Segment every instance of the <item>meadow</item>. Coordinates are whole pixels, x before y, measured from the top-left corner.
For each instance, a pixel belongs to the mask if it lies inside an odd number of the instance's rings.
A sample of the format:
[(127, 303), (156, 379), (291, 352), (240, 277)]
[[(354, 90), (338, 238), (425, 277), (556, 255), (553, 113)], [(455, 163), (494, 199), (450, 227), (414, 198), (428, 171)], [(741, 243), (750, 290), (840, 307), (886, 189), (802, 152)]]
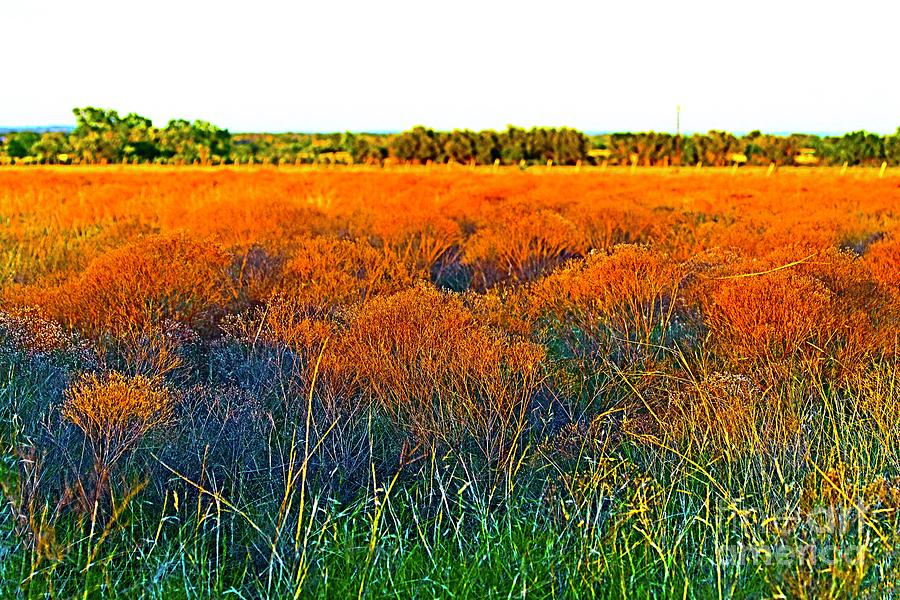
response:
[(900, 177), (877, 169), (706, 169), (398, 167), (394, 168), (110, 167), (0, 167), (0, 598), (546, 597), (781, 598), (893, 597), (900, 572)]

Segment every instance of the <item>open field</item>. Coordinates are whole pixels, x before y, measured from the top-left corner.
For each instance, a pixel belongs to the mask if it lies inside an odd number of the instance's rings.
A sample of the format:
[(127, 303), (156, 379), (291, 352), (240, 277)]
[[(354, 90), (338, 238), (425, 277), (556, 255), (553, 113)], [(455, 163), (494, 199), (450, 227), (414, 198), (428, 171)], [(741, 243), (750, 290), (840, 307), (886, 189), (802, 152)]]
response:
[(0, 597), (575, 597), (895, 597), (900, 565), (900, 179), (893, 169), (759, 169), (499, 168), (147, 168), (0, 168)]

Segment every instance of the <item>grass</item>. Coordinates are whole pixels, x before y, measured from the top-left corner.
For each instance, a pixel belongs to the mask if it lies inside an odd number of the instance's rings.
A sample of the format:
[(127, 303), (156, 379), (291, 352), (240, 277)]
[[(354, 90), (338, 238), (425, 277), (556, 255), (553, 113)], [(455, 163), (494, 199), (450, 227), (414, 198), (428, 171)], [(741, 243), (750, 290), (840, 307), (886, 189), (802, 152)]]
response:
[(835, 173), (716, 173), (633, 176), (626, 171), (529, 173), (469, 171), (110, 169), (13, 169), (0, 172), (4, 251), (0, 346), (0, 598), (528, 597), (815, 598), (893, 597), (900, 556), (900, 420), (896, 184), (890, 177), (842, 179)]
[[(768, 455), (727, 453), (711, 457), (704, 449), (665, 439), (648, 444), (638, 439), (588, 457), (586, 450), (573, 469), (537, 451), (527, 459), (536, 462), (513, 479), (513, 489), (491, 490), (466, 475), (467, 467), (446, 456), (424, 455), (434, 468), (407, 480), (373, 481), (361, 497), (342, 504), (319, 495), (278, 524), (272, 503), (232, 505), (211, 489), (167, 493), (162, 507), (132, 502), (93, 546), (84, 531), (57, 532), (57, 544), (69, 539), (62, 560), (52, 560), (35, 549), (15, 548), (7, 517), (1, 590), (5, 596), (72, 596), (213, 597), (363, 596), (518, 597), (753, 597), (781, 592), (790, 597), (854, 597), (865, 589), (877, 595), (896, 569), (896, 463), (889, 442), (846, 408), (842, 399), (825, 394), (803, 407), (805, 426), (817, 433), (802, 454), (790, 446)], [(861, 483), (883, 481), (884, 489), (870, 490)]]

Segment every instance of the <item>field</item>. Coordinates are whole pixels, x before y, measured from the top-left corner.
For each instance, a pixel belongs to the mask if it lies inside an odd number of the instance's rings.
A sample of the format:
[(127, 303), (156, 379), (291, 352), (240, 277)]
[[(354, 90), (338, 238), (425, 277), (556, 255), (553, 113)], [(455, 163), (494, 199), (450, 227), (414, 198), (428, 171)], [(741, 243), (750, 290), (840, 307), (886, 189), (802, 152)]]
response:
[(0, 597), (286, 598), (291, 597), (549, 597), (893, 597), (900, 572), (900, 177), (873, 169), (767, 169), (376, 168), (0, 167)]

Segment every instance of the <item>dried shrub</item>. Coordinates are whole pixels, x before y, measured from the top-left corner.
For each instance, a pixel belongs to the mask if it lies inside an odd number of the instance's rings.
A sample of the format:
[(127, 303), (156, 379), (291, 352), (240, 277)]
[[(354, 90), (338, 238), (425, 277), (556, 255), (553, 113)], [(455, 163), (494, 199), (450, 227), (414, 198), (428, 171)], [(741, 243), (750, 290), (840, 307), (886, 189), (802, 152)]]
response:
[(900, 438), (900, 365), (894, 360), (878, 364), (874, 368), (856, 373), (848, 384), (848, 395), (867, 417), (866, 421), (886, 446), (893, 447)]
[(900, 298), (900, 233), (892, 239), (884, 239), (870, 245), (865, 255), (865, 260), (870, 266), (874, 277), (894, 293), (896, 297)]
[(119, 462), (133, 451), (138, 444), (149, 432), (170, 424), (172, 420), (174, 403), (168, 391), (156, 382), (143, 376), (129, 377), (113, 372), (105, 375), (87, 374), (78, 379), (65, 393), (65, 398), (60, 410), (62, 417), (80, 430), (92, 452), (93, 463), (89, 478), (78, 475), (77, 495), (84, 511), (90, 514), (111, 488), (114, 471)]
[(612, 251), (615, 246), (623, 244), (638, 244), (647, 243), (659, 227), (662, 219), (648, 208), (630, 205), (626, 200), (623, 206), (613, 206), (599, 205), (595, 202), (582, 202), (565, 215), (576, 224), (582, 232), (589, 248), (599, 251)]
[(71, 349), (77, 341), (61, 325), (46, 316), (41, 309), (33, 307), (12, 308), (8, 311), (0, 313), (0, 339), (14, 348), (29, 355), (44, 354)]
[(482, 290), (509, 280), (527, 281), (558, 265), (565, 260), (584, 253), (585, 245), (575, 224), (556, 212), (549, 210), (540, 210), (521, 214), (515, 212), (503, 213), (473, 235), (466, 243), (464, 249), (464, 261), (474, 269), (474, 285)]
[(537, 282), (530, 291), (533, 312), (536, 318), (549, 326), (548, 334), (564, 345), (564, 355), (587, 361), (618, 357), (628, 359), (654, 354), (656, 347), (664, 344), (681, 278), (681, 270), (664, 255), (640, 246), (617, 246), (612, 253), (593, 253), (584, 259), (572, 262)]
[(898, 312), (890, 294), (871, 274), (865, 263), (853, 254), (826, 249), (802, 260), (788, 250), (777, 250), (761, 261), (740, 261), (728, 267), (732, 274), (708, 280), (699, 285), (696, 295), (706, 325), (711, 332), (714, 350), (733, 364), (742, 364), (751, 369), (785, 373), (793, 366), (840, 380), (896, 348), (898, 332)]
[(671, 389), (666, 393), (666, 405), (660, 413), (664, 429), (658, 434), (683, 442), (697, 443), (715, 455), (723, 451), (731, 453), (762, 451), (783, 428), (773, 423), (763, 424), (767, 416), (773, 414), (772, 407), (768, 404), (772, 401), (756, 383), (740, 374), (713, 372), (687, 383), (671, 385)]
[(88, 374), (76, 381), (66, 392), (61, 411), (63, 418), (78, 427), (92, 446), (98, 464), (110, 466), (132, 449), (149, 431), (170, 423), (173, 412), (173, 402), (169, 393), (157, 383), (143, 376), (128, 377), (114, 372), (103, 376)]
[(375, 299), (360, 309), (351, 321), (341, 347), (341, 354), (358, 375), (361, 391), (405, 431), (420, 440), (434, 440), (457, 446), (467, 437), (474, 439), (489, 460), (502, 460), (504, 449), (521, 429), (525, 410), (538, 382), (542, 350), (534, 344), (514, 341), (478, 325), (457, 296), (439, 292), (429, 287), (420, 286), (389, 297)]
[(192, 239), (182, 235), (148, 237), (113, 251), (93, 261), (81, 275), (56, 288), (32, 291), (25, 295), (64, 325), (77, 329), (92, 337), (113, 335), (153, 326), (167, 319), (187, 325), (196, 330), (209, 332), (227, 304), (234, 299), (234, 287), (226, 272), (231, 258), (216, 244)]
[(168, 378), (172, 383), (183, 383), (191, 378), (191, 373), (197, 370), (198, 366), (196, 358), (202, 342), (198, 333), (185, 324), (170, 319), (166, 319), (161, 322), (119, 331), (115, 338), (106, 340), (101, 349), (101, 359), (105, 368), (121, 371), (130, 375), (141, 375), (154, 379)]
[(873, 361), (896, 352), (900, 338), (900, 306), (890, 290), (873, 270), (871, 265), (851, 251), (825, 250), (816, 260), (798, 265), (798, 271), (823, 283), (832, 295), (831, 310), (839, 328), (836, 332), (837, 336), (831, 347), (826, 349), (831, 360), (829, 375), (837, 381), (843, 381), (851, 375), (865, 370)]
[(392, 253), (410, 272), (423, 279), (430, 277), (438, 281), (444, 276), (444, 272), (458, 261), (463, 235), (461, 227), (456, 221), (438, 214), (433, 214), (434, 207), (426, 207), (415, 210), (404, 210), (400, 212), (386, 211), (379, 213), (373, 228), (374, 233), (388, 251)]
[[(318, 309), (291, 297), (275, 296), (265, 306), (249, 312), (230, 317), (222, 323), (226, 333), (225, 342), (236, 344), (246, 355), (239, 360), (254, 362), (249, 355), (265, 356), (268, 363), (266, 370), (287, 375), (290, 379), (290, 389), (300, 397), (306, 396), (312, 383), (316, 364), (320, 363), (315, 379), (318, 392), (332, 398), (343, 395), (352, 386), (351, 378), (345, 376), (346, 365), (332, 341), (341, 335), (341, 323), (322, 309)], [(302, 408), (298, 402), (295, 410)]]
[(391, 293), (409, 287), (416, 280), (409, 269), (392, 253), (363, 241), (340, 240), (328, 238), (317, 238), (303, 243), (285, 267), (282, 284), (275, 293), (315, 307), (331, 307), (363, 301), (373, 296)]
[(729, 279), (717, 281), (702, 306), (704, 322), (709, 329), (716, 349), (723, 358), (735, 364), (753, 367), (779, 367), (795, 361), (803, 363), (815, 362), (819, 357), (819, 348), (828, 344), (835, 334), (835, 324), (830, 309), (831, 295), (822, 283), (784, 270), (759, 276)]
[(285, 260), (282, 256), (269, 253), (264, 247), (254, 244), (245, 251), (236, 254), (232, 267), (233, 278), (238, 285), (242, 306), (255, 306), (264, 303), (271, 295), (281, 280)]

